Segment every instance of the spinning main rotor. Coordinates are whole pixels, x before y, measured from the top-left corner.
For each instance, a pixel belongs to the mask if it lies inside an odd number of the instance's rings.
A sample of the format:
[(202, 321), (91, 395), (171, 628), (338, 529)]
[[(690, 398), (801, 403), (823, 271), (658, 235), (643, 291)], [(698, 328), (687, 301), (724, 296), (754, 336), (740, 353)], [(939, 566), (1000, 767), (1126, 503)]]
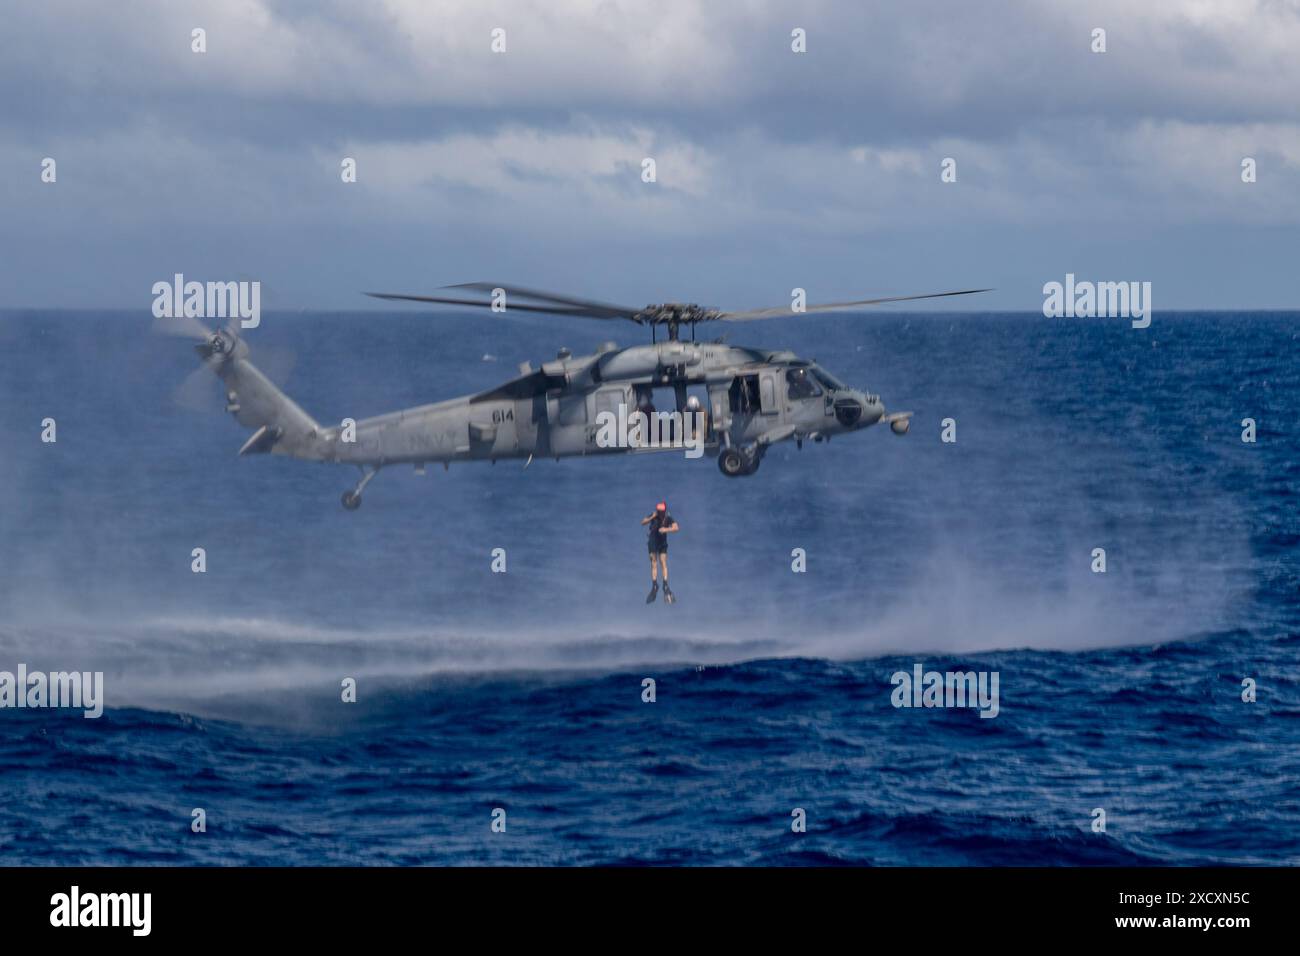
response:
[(667, 326), (669, 341), (678, 341), (680, 326), (690, 325), (693, 337), (696, 324), (712, 321), (747, 321), (833, 311), (887, 303), (973, 294), (991, 290), (977, 289), (918, 295), (888, 297), (812, 305), (797, 311), (792, 306), (731, 312), (690, 303), (672, 303), (652, 304), (640, 309), (569, 296), (563, 296), (528, 288), (487, 282), (475, 282), (444, 287), (449, 290), (464, 290), (490, 294), (493, 299), (471, 298), (457, 295), (427, 296), (385, 293), (366, 293), (381, 299), (479, 307), (600, 319), (623, 319), (650, 326), (653, 334), (657, 326)]

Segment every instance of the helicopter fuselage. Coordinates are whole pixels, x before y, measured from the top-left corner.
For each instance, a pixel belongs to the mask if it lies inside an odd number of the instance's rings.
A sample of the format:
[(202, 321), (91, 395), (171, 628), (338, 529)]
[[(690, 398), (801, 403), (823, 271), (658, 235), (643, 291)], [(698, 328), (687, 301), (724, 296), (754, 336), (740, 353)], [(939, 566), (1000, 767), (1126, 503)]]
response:
[(878, 396), (845, 387), (818, 366), (787, 351), (774, 352), (721, 344), (672, 341), (621, 349), (608, 344), (590, 356), (574, 357), (564, 352), (538, 369), (521, 366), (519, 377), (489, 391), (318, 429), (309, 434), (284, 434), (266, 451), (295, 457), (379, 467), (403, 463), (415, 464), (539, 457), (563, 457), (681, 449), (681, 444), (657, 444), (651, 447), (612, 447), (599, 441), (602, 415), (686, 413), (693, 395), (707, 425), (702, 441), (704, 452), (714, 456), (731, 447), (757, 453), (779, 440), (820, 440), (876, 424), (886, 414)]

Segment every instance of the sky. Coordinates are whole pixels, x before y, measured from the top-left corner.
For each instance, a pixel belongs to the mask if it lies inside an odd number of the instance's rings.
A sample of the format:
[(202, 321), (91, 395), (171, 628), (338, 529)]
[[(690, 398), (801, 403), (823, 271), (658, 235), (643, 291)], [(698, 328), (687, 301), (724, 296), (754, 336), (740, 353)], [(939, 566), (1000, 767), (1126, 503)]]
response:
[[(468, 280), (528, 285), (635, 305), (675, 299), (732, 309), (787, 305), (796, 286), (816, 302), (992, 286), (978, 301), (945, 300), (927, 308), (1041, 309), (1047, 281), (1151, 281), (1153, 309), (1300, 308), (1295, 276), (1300, 223), (1300, 3), (1295, 0), (991, 0), (769, 2), (698, 0), (451, 0), (132, 0), (3, 0), (0, 34), (0, 307), (151, 308), (153, 284), (179, 273), (200, 281), (259, 280), (264, 310), (393, 308), (360, 295), (364, 290), (421, 293)], [(354, 158), (357, 182), (343, 183), (341, 163)], [(1242, 160), (1254, 159), (1256, 182), (1242, 182)], [(956, 181), (941, 181), (943, 160), (955, 160)], [(55, 182), (41, 181), (44, 159), (55, 159)], [(206, 52), (193, 52), (193, 29), (205, 30)], [(804, 30), (806, 52), (793, 52), (793, 30)], [(655, 182), (643, 182), (644, 159), (655, 160)], [(492, 51), (495, 29), (504, 30), (505, 52)], [(1105, 53), (1094, 52), (1096, 29), (1105, 29)]]

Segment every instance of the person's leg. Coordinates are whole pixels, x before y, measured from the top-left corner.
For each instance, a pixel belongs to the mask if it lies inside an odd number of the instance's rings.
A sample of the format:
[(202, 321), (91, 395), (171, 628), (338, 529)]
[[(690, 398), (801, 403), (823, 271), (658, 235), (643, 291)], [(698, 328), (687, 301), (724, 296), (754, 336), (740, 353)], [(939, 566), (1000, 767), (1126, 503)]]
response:
[(662, 578), (665, 585), (668, 583), (668, 575), (667, 550), (660, 552), (659, 556), (662, 569)]
[(651, 573), (651, 588), (646, 598), (646, 603), (648, 604), (654, 601), (659, 591), (659, 586), (657, 578), (657, 568), (656, 553), (652, 551), (649, 554)]

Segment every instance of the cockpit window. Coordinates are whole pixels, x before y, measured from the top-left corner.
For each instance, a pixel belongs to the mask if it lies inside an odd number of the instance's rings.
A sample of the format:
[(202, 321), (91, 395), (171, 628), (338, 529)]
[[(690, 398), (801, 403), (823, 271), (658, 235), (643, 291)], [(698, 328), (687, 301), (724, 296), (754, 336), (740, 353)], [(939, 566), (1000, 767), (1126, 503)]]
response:
[(838, 391), (846, 389), (846, 386), (829, 373), (819, 367), (813, 367), (812, 374), (830, 391)]
[(788, 369), (786, 374), (788, 399), (795, 400), (811, 398), (822, 395), (822, 390), (806, 367), (793, 367)]

